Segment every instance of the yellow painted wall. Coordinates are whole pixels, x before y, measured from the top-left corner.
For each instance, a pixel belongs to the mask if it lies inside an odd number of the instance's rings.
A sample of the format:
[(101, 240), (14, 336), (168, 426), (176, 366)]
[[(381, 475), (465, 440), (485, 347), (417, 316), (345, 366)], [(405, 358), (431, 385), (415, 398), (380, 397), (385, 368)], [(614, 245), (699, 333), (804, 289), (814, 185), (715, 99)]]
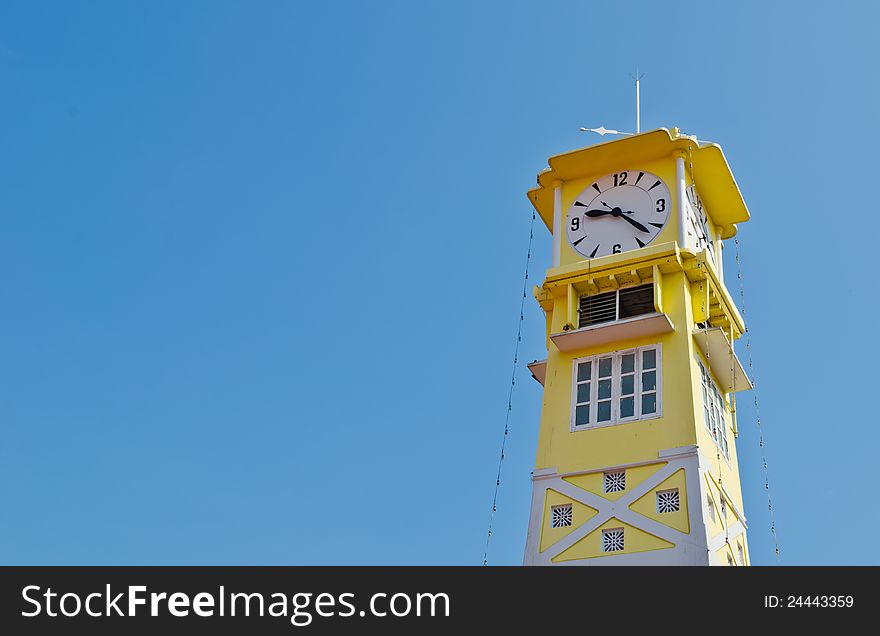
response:
[[(694, 422), (698, 405), (702, 416), (702, 404), (696, 404), (699, 374), (693, 355), (693, 345), (690, 329), (678, 329), (662, 336), (627, 340), (574, 353), (560, 352), (552, 343), (549, 350), (536, 463), (537, 469), (554, 468), (561, 473), (577, 472), (612, 466), (656, 460), (658, 451), (698, 443)], [(608, 427), (571, 432), (570, 417), (573, 360), (581, 357), (656, 343), (662, 344), (662, 416)], [(681, 271), (661, 276), (664, 309), (674, 325), (687, 325), (691, 320), (691, 306), (686, 275)], [(561, 333), (567, 311), (567, 299), (554, 299), (550, 332)]]
[[(676, 328), (673, 332), (659, 336), (627, 340), (575, 352), (560, 352), (551, 342), (549, 352), (536, 463), (536, 468), (554, 468), (562, 474), (655, 460), (659, 450), (694, 444), (700, 446), (716, 479), (719, 473), (723, 483), (734, 485), (728, 492), (734, 503), (742, 510), (736, 447), (730, 411), (724, 410), (730, 457), (719, 460), (715, 441), (705, 427), (698, 360), (709, 366), (703, 354), (695, 345), (691, 331), (693, 323), (691, 287), (684, 272), (673, 272), (659, 276), (663, 299), (663, 308)], [(662, 417), (572, 432), (570, 420), (573, 361), (578, 358), (657, 343), (662, 346)], [(556, 298), (548, 318), (548, 333), (559, 333), (566, 322), (569, 308), (567, 298)]]
[[(685, 533), (689, 533), (689, 527), (686, 482), (684, 469), (680, 469), (630, 506), (633, 511)], [(679, 492), (680, 509), (676, 512), (664, 513), (658, 513), (656, 497), (658, 492), (677, 488)]]
[[(542, 529), (540, 550), (543, 551), (569, 534), (595, 515), (597, 511), (591, 507), (576, 501), (552, 489), (548, 489), (546, 493)], [(565, 527), (551, 528), (551, 509), (556, 506), (572, 504), (572, 525)]]

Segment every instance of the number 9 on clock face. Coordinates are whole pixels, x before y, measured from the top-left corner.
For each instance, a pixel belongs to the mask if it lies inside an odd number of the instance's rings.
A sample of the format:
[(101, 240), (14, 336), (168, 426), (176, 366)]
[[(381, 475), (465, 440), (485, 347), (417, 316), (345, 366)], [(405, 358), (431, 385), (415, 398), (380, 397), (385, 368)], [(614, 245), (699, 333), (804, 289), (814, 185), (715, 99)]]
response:
[(642, 248), (652, 242), (660, 233), (668, 221), (671, 202), (668, 188), (662, 179), (651, 173), (638, 170), (624, 170), (605, 175), (588, 186), (575, 200), (569, 209), (566, 219), (567, 238), (574, 249), (582, 255), (591, 258)]

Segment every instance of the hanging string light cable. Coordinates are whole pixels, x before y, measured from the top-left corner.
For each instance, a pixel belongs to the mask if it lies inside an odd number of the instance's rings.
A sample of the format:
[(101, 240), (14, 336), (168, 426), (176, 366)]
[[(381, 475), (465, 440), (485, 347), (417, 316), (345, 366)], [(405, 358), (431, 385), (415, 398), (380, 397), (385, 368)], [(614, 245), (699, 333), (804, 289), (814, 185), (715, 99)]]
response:
[(516, 383), (516, 376), (518, 365), (519, 350), (522, 338), (522, 328), (524, 320), (524, 309), (527, 292), (533, 235), (536, 214), (533, 210), (531, 218), (522, 292), (517, 330), (516, 343), (515, 343), (511, 378), (501, 446), (497, 469), (496, 480), (487, 533), (483, 561), (484, 566), (488, 565), (488, 556), (494, 522), (497, 510), (498, 497), (500, 493), (502, 469), (505, 456), (506, 445), (509, 435), (509, 428), (513, 394)]
[(774, 544), (776, 558), (780, 561), (780, 550), (769, 483), (769, 473), (766, 455), (764, 433), (760, 413), (758, 395), (758, 384), (754, 368), (748, 321), (746, 314), (746, 304), (739, 246), (739, 237), (735, 235), (735, 258), (737, 270), (737, 278), (739, 283), (740, 309), (745, 326), (744, 332), (747, 355), (747, 361), (753, 387), (752, 391), (756, 422), (759, 438), (759, 446), (761, 454), (765, 491), (767, 495), (768, 510), (771, 524), (770, 529)]

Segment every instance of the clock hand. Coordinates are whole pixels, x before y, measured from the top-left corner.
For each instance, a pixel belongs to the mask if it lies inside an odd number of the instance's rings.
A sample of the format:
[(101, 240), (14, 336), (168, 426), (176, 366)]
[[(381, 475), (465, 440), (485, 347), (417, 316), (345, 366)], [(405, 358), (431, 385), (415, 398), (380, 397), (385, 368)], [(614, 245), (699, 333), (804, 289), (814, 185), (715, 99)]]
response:
[[(613, 208), (603, 201), (600, 201), (601, 204), (611, 209), (607, 210), (595, 209), (588, 210), (585, 212), (585, 216), (592, 218), (610, 215), (616, 217), (622, 217), (629, 223), (638, 229), (643, 232), (650, 233), (650, 230), (642, 224), (625, 215), (630, 215), (634, 214), (634, 211), (624, 211), (618, 207)], [(584, 204), (576, 201), (574, 205), (586, 207)]]
[(622, 218), (632, 225), (638, 229), (643, 232), (650, 232), (650, 230), (640, 223), (636, 221), (628, 216), (622, 215)]
[(588, 217), (596, 217), (608, 215), (618, 217), (624, 214), (633, 214), (633, 212), (624, 212), (621, 208), (617, 207), (612, 208), (604, 202), (600, 201), (601, 204), (612, 209), (607, 210), (595, 209), (586, 211), (585, 214)]
[[(592, 209), (585, 212), (585, 215), (589, 217), (595, 217), (612, 214), (614, 211), (610, 210)], [(587, 207), (587, 204), (583, 203), (579, 201), (575, 201), (573, 205), (580, 207)], [(609, 207), (604, 202), (600, 202), (607, 207)]]

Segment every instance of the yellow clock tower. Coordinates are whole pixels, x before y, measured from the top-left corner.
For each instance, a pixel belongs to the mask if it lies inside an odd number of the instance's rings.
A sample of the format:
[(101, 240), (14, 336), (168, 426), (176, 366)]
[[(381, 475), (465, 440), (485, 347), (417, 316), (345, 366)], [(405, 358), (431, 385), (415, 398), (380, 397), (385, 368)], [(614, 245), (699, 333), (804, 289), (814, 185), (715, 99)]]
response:
[(552, 157), (528, 196), (553, 237), (552, 264), (535, 296), (546, 315), (547, 358), (528, 365), (544, 392), (525, 559), (525, 565), (748, 565), (749, 559), (736, 450), (736, 393), (753, 388), (731, 345), (744, 331), (744, 323), (723, 281), (723, 244), (750, 215), (721, 149), (674, 130), (659, 129)]

